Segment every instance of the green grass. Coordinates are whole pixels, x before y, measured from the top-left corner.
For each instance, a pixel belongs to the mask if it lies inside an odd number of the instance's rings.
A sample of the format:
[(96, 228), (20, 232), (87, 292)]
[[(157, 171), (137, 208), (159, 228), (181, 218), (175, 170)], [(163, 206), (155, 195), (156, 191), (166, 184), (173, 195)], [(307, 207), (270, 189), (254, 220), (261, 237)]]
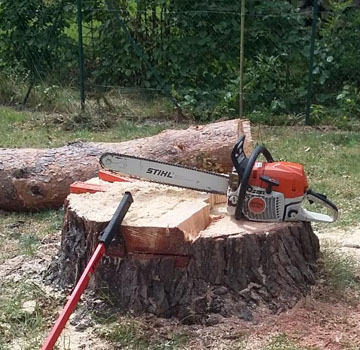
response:
[(322, 131), (308, 128), (292, 127), (263, 127), (254, 129), (254, 139), (260, 143), (264, 143), (271, 152), (275, 160), (283, 160), (301, 163), (304, 165), (310, 187), (317, 192), (323, 193), (339, 207), (340, 216), (337, 225), (346, 226), (357, 225), (360, 221), (360, 133), (350, 132), (341, 132), (336, 130), (328, 131)]
[(2, 128), (0, 128), (0, 147), (8, 148), (25, 147), (58, 147), (75, 140), (82, 140), (98, 142), (119, 142), (131, 139), (149, 136), (156, 134), (168, 127), (170, 123), (152, 123), (139, 122), (139, 123), (123, 120), (116, 121), (113, 127), (103, 130), (92, 130), (86, 127), (86, 117), (81, 125), (78, 123), (68, 130), (65, 131), (62, 124), (54, 125), (53, 116), (45, 116), (38, 113), (34, 114), (27, 112), (19, 112), (6, 108), (0, 107), (0, 120), (2, 124)]
[(291, 339), (285, 334), (281, 334), (279, 335), (273, 336), (269, 342), (263, 349), (264, 350), (321, 350), (317, 347), (304, 347), (300, 346), (297, 342)]
[(63, 210), (51, 210), (35, 213), (8, 213), (0, 210), (0, 263), (9, 258), (19, 255), (33, 255), (35, 252), (42, 239), (51, 233), (57, 234), (57, 233), (61, 228), (63, 217)]
[[(186, 349), (186, 346), (189, 340), (188, 336), (185, 334), (173, 332), (168, 332), (165, 338), (156, 333), (156, 330), (150, 326), (145, 324), (138, 320), (129, 316), (123, 317), (118, 317), (114, 316), (107, 320), (102, 320), (102, 326), (98, 331), (99, 336), (114, 344), (117, 347), (132, 350), (175, 350)], [(97, 322), (99, 322), (99, 317), (96, 317)]]
[(133, 319), (127, 318), (115, 323), (107, 326), (105, 332), (101, 334), (105, 339), (113, 343), (120, 347), (124, 347), (126, 346), (131, 349), (143, 349), (148, 347), (149, 343), (146, 339), (141, 328), (140, 324)]
[(359, 275), (359, 271), (360, 265), (358, 260), (354, 256), (344, 253), (333, 243), (322, 242), (321, 268), (319, 272), (319, 282), (314, 291), (314, 297), (319, 298), (338, 298), (351, 304), (355, 303), (359, 301), (360, 284)]
[[(14, 341), (21, 349), (28, 350), (32, 350), (39, 349), (42, 340), (44, 336), (43, 332), (45, 325), (46, 310), (54, 307), (53, 300), (47, 298), (45, 293), (36, 285), (26, 281), (23, 280), (15, 282), (7, 282), (1, 284), (0, 302), (0, 350), (11, 350), (14, 346)], [(32, 308), (26, 307), (26, 302), (33, 302)]]
[(230, 350), (246, 350), (249, 343), (251, 343), (245, 335), (241, 336), (240, 336), (231, 343), (228, 348)]

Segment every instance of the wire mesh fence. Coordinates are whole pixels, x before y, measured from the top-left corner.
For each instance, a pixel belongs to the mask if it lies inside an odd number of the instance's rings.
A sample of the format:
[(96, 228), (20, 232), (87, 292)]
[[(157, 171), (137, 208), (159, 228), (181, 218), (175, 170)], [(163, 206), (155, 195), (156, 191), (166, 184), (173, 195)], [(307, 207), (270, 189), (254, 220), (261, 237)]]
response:
[[(20, 1), (0, 0), (0, 75), (0, 104), (17, 103), (61, 109), (61, 101), (83, 102), (96, 101), (112, 108), (124, 108), (122, 97), (137, 95), (144, 99), (164, 99), (171, 106), (204, 121), (219, 117), (231, 117), (239, 114), (240, 38), (241, 2), (226, 0), (210, 2), (206, 1), (144, 0), (94, 0), (73, 2), (68, 0), (56, 2), (37, 0)], [(360, 61), (360, 8), (356, 1), (335, 1), (328, 3), (319, 2), (318, 14), (314, 12), (313, 1), (276, 1), (262, 2), (247, 0), (245, 16), (244, 101), (245, 114), (259, 121), (286, 119), (303, 120), (307, 101), (311, 101), (311, 121), (315, 122), (330, 115), (345, 119), (360, 118), (360, 71), (357, 66)], [(312, 38), (314, 38), (313, 65), (309, 64)], [(313, 31), (314, 13), (318, 20)], [(311, 75), (314, 84), (308, 84)]]

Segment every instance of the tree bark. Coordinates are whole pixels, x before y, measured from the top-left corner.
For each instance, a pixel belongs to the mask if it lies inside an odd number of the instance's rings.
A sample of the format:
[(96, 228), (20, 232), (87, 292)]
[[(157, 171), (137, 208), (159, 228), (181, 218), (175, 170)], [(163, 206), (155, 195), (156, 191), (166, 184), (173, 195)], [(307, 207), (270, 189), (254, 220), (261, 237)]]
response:
[[(90, 287), (95, 291), (107, 292), (115, 305), (136, 314), (151, 313), (161, 317), (176, 317), (185, 323), (211, 323), (219, 317), (235, 316), (248, 320), (252, 319), (254, 310), (259, 306), (265, 306), (276, 312), (292, 307), (299, 299), (307, 294), (315, 279), (314, 274), (319, 253), (319, 242), (309, 223), (264, 223), (245, 221), (236, 221), (227, 215), (224, 204), (210, 203), (209, 221), (205, 218), (194, 232), (185, 225), (168, 223), (180, 216), (179, 208), (185, 203), (201, 206), (204, 194), (194, 191), (177, 189), (140, 182), (141, 186), (135, 183), (110, 184), (109, 191), (92, 194), (71, 194), (68, 198), (65, 207), (66, 212), (59, 253), (48, 272), (48, 279), (63, 287), (73, 285), (80, 276), (98, 242), (98, 236), (110, 219), (125, 190), (129, 190), (133, 195), (134, 201), (113, 243), (96, 271)], [(177, 198), (179, 205), (174, 206), (171, 197)]]
[(99, 168), (99, 156), (105, 152), (115, 152), (186, 165), (218, 172), (230, 172), (232, 168), (230, 153), (237, 139), (237, 131), (239, 123), (241, 133), (247, 135), (247, 141), (246, 148), (248, 152), (251, 148), (251, 141), (250, 126), (248, 121), (231, 120), (202, 126), (193, 126), (185, 130), (167, 130), (155, 136), (119, 143), (102, 143), (80, 142), (71, 143), (63, 147), (51, 149), (0, 149), (0, 209), (7, 210), (35, 210), (61, 207), (69, 191), (70, 184), (76, 181), (84, 181), (97, 175)]

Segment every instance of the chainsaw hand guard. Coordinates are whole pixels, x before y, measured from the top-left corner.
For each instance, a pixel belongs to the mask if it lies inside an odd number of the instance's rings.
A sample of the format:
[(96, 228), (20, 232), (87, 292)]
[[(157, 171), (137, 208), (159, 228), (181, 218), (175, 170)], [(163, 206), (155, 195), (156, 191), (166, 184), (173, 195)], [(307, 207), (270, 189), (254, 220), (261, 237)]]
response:
[(235, 145), (231, 153), (231, 159), (234, 166), (236, 170), (240, 177), (241, 177), (245, 170), (246, 166), (248, 162), (248, 158), (246, 156), (243, 148), (245, 139), (245, 136), (241, 136)]
[(248, 167), (251, 158), (253, 164), (251, 165), (250, 172), (251, 172), (253, 166), (260, 153), (263, 153), (266, 159), (269, 163), (274, 161), (269, 151), (263, 146), (259, 146), (254, 150), (248, 159), (245, 154), (244, 149), (245, 136), (243, 136), (238, 139), (231, 153), (231, 159), (234, 166), (237, 172), (241, 179), (242, 179)]

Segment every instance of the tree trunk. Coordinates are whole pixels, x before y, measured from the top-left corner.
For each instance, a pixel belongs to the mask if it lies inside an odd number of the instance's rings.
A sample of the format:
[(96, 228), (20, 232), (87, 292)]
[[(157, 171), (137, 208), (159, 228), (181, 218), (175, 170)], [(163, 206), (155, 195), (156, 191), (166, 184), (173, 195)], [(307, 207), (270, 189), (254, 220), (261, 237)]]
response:
[(35, 210), (47, 208), (57, 208), (62, 206), (65, 198), (69, 193), (69, 185), (76, 181), (84, 181), (97, 175), (99, 168), (99, 156), (105, 152), (115, 152), (186, 165), (218, 172), (230, 172), (232, 168), (230, 153), (237, 138), (238, 123), (241, 133), (247, 135), (247, 142), (246, 146), (248, 153), (251, 148), (250, 126), (248, 121), (231, 120), (202, 126), (194, 126), (184, 130), (167, 130), (155, 136), (119, 143), (102, 143), (80, 142), (71, 143), (63, 147), (52, 149), (0, 149), (0, 209), (9, 210)]
[(112, 183), (106, 192), (90, 194), (72, 194), (67, 198), (65, 206), (66, 213), (58, 257), (54, 260), (47, 277), (51, 281), (55, 281), (61, 286), (73, 285), (81, 274), (97, 244), (99, 234), (110, 219), (125, 191), (132, 192), (134, 201), (113, 243), (96, 271), (90, 287), (94, 290), (108, 293), (113, 303), (136, 314), (151, 313), (161, 317), (177, 317), (185, 323), (212, 323), (220, 317), (236, 316), (250, 321), (257, 306), (265, 306), (276, 312), (293, 306), (301, 297), (306, 295), (314, 281), (314, 273), (319, 253), (319, 242), (309, 223), (258, 223), (247, 221), (236, 221), (227, 215), (223, 198), (213, 198), (208, 194), (138, 181), (133, 183)]

